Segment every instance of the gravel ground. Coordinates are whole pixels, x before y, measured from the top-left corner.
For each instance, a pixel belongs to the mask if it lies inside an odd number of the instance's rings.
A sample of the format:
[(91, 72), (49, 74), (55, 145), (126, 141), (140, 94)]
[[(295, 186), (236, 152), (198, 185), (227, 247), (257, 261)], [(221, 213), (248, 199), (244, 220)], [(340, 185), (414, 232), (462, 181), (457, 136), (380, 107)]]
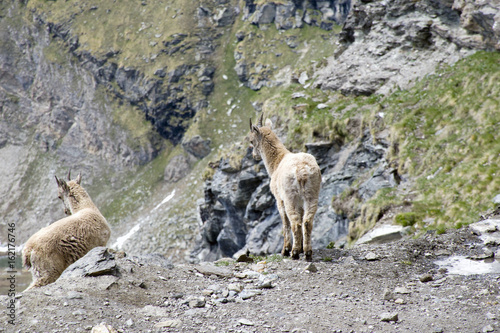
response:
[[(328, 249), (315, 251), (312, 264), (301, 260), (295, 261), (276, 255), (259, 262), (237, 262), (231, 259), (197, 265), (170, 265), (157, 256), (139, 258), (114, 254), (115, 270), (93, 277), (72, 276), (61, 278), (53, 284), (17, 295), (15, 325), (1, 325), (0, 332), (283, 332), (496, 332), (500, 330), (500, 262), (493, 259), (481, 260), (499, 252), (497, 245), (487, 246), (467, 228), (440, 235), (430, 234), (415, 240), (409, 238), (388, 244), (358, 246), (351, 249)], [(486, 267), (491, 273), (465, 275), (456, 273), (453, 266), (436, 265), (436, 261), (451, 258), (464, 259), (456, 272), (464, 274), (468, 268), (477, 273)], [(7, 312), (3, 311), (0, 315), (1, 322), (8, 322)], [(466, 261), (464, 257), (473, 257), (475, 261)]]

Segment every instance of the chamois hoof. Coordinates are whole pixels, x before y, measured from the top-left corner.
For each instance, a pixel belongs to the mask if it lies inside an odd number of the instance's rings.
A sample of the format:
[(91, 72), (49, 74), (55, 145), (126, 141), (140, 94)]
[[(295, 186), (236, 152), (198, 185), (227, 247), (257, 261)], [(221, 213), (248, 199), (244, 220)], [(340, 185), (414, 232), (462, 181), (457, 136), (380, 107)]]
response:
[(300, 257), (300, 252), (296, 251), (291, 251), (293, 252), (292, 255), (292, 259), (294, 260), (298, 260)]
[(286, 249), (283, 249), (281, 253), (283, 257), (289, 257), (290, 255), (290, 250)]
[(307, 251), (309, 252), (305, 253), (305, 260), (309, 262), (312, 262), (312, 251)]

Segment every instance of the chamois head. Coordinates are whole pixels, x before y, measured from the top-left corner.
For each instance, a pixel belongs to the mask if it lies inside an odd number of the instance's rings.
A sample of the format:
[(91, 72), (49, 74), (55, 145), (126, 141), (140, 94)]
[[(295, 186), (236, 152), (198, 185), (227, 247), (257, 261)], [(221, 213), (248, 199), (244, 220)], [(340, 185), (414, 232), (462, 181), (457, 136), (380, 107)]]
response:
[(250, 127), (251, 133), (250, 131), (249, 139), (253, 148), (252, 157), (259, 162), (262, 158), (261, 154), (262, 150), (262, 146), (261, 145), (264, 135), (271, 131), (272, 123), (269, 119), (266, 119), (265, 128), (262, 124), (263, 116), (263, 112), (258, 121), (257, 126), (253, 125), (250, 118)]
[(66, 215), (70, 215), (73, 213), (74, 209), (78, 204), (77, 193), (79, 191), (75, 191), (75, 187), (80, 187), (81, 179), (81, 174), (79, 174), (75, 180), (71, 180), (70, 172), (69, 170), (68, 177), (68, 182), (62, 179), (59, 179), (55, 176), (58, 187), (58, 197), (63, 201), (64, 207), (64, 211)]

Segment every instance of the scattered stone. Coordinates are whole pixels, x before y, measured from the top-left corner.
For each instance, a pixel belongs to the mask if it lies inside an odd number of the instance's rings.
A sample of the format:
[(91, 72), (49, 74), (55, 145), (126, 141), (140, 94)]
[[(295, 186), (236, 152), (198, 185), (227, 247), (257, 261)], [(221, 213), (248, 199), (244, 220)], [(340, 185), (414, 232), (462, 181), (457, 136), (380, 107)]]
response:
[(410, 294), (411, 292), (410, 290), (404, 287), (396, 287), (394, 291), (394, 293), (399, 294)]
[(202, 294), (205, 296), (212, 296), (210, 295), (214, 294), (214, 290), (208, 289), (204, 289), (203, 291), (202, 289)]
[(248, 262), (250, 263), (254, 261), (253, 258), (250, 257), (245, 253), (241, 254), (236, 258), (237, 263), (238, 262)]
[(96, 326), (92, 327), (91, 333), (118, 333), (116, 329), (115, 329), (110, 325), (107, 324), (103, 322), (103, 323), (100, 324)]
[(164, 171), (164, 180), (169, 183), (173, 183), (177, 182), (187, 175), (189, 171), (190, 166), (189, 159), (183, 154), (179, 154), (181, 155), (174, 156), (169, 162)]
[(249, 319), (242, 318), (238, 320), (239, 324), (246, 326), (254, 326), (254, 323), (248, 320)]
[(317, 272), (318, 270), (316, 266), (316, 265), (313, 264), (315, 263), (311, 263), (306, 266), (305, 271), (307, 271), (313, 273)]
[(262, 293), (260, 290), (245, 289), (238, 295), (242, 298), (240, 299), (246, 300), (251, 298)]
[(484, 333), (493, 332), (495, 331), (494, 327), (490, 324), (488, 325), (487, 325), (482, 328), (482, 332)]
[(398, 313), (392, 313), (386, 312), (388, 313), (383, 313), (379, 315), (380, 320), (384, 322), (390, 322), (392, 321), (397, 322), (398, 320)]
[(496, 320), (497, 318), (498, 317), (494, 314), (490, 312), (489, 311), (486, 315), (486, 318), (492, 320)]
[(129, 327), (133, 326), (133, 321), (130, 317), (130, 319), (129, 319), (124, 323)]
[(83, 298), (83, 294), (81, 292), (73, 291), (69, 291), (67, 297), (69, 299), (81, 299)]
[(306, 73), (305, 71), (301, 73), (299, 77), (298, 82), (302, 85), (304, 85), (309, 79), (309, 75), (308, 77), (307, 71)]
[(497, 230), (500, 230), (500, 220), (496, 219), (489, 219), (481, 221), (469, 225), (469, 227), (473, 233), (477, 235), (481, 235), (494, 232)]
[(166, 327), (173, 328), (180, 328), (182, 325), (182, 321), (180, 320), (175, 319), (173, 320), (168, 320), (161, 322), (159, 322), (153, 326), (156, 328), (162, 328)]
[(243, 290), (243, 286), (241, 284), (237, 283), (232, 283), (228, 285), (228, 290), (231, 291), (235, 291), (237, 293), (241, 292)]
[(431, 286), (434, 287), (439, 287), (448, 279), (445, 277), (442, 278), (437, 280), (433, 282)]
[(496, 195), (493, 199), (492, 202), (496, 204), (500, 204), (500, 194)]
[(243, 279), (247, 278), (247, 277), (246, 273), (242, 272), (235, 272), (234, 275), (234, 277), (241, 279)]
[(386, 289), (384, 292), (383, 299), (389, 301), (394, 299), (395, 298), (393, 293), (390, 291)]
[(365, 255), (365, 260), (370, 261), (374, 261), (379, 259), (379, 256), (373, 252), (370, 252)]
[(500, 232), (496, 232), (491, 234), (481, 236), (481, 238), (483, 241), (484, 245), (493, 246), (495, 246), (500, 245)]
[(185, 151), (191, 154), (197, 158), (200, 159), (208, 155), (211, 151), (210, 145), (212, 140), (208, 139), (202, 139), (201, 136), (197, 135), (188, 140), (184, 139), (182, 143), (182, 146)]
[(384, 225), (369, 232), (360, 238), (355, 244), (376, 243), (383, 243), (393, 241), (402, 238), (405, 231), (405, 227), (398, 225)]
[(267, 281), (259, 282), (256, 286), (257, 288), (262, 289), (269, 289), (274, 287), (271, 280), (265, 280)]
[(301, 92), (295, 92), (297, 93), (293, 93), (291, 96), (292, 99), (301, 98), (305, 97), (306, 96), (305, 93)]
[(393, 302), (396, 304), (403, 305), (401, 304), (406, 304), (406, 301), (404, 299), (400, 298), (397, 299)]
[(215, 275), (221, 277), (230, 277), (232, 276), (232, 272), (230, 270), (215, 266), (211, 264), (201, 264), (194, 267), (199, 273), (210, 276), (211, 275)]
[(206, 303), (204, 298), (200, 297), (198, 298), (194, 298), (190, 299), (188, 303), (189, 307), (194, 308), (200, 308), (205, 307), (205, 305)]
[(267, 264), (266, 261), (261, 261), (251, 267), (255, 272), (262, 272), (267, 268)]
[(492, 258), (494, 257), (494, 254), (490, 249), (484, 248), (482, 254), (470, 256), (469, 259), (474, 260), (482, 260)]
[(419, 280), (423, 283), (425, 283), (433, 280), (433, 276), (431, 274), (427, 273), (422, 275), (419, 277)]

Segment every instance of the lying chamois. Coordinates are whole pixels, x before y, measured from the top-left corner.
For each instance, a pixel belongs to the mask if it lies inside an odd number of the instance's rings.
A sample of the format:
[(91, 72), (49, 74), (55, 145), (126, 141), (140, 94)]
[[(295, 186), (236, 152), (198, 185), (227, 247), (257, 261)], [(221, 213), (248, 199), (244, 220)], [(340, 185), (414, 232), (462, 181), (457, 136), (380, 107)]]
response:
[[(268, 173), (271, 179), (270, 188), (277, 202), (277, 206), (283, 223), (284, 246), (282, 252), (282, 256), (289, 256), (291, 250), (293, 259), (299, 259), (300, 253), (304, 252), (307, 262), (312, 260), (311, 234), (313, 226), (313, 219), (317, 210), (321, 181), (321, 174), (320, 169), (315, 159), (312, 155), (304, 153), (290, 153), (271, 129), (272, 123), (268, 118), (262, 127), (262, 114), (257, 126), (253, 126), (250, 118), (250, 140), (253, 147), (253, 157), (257, 160), (263, 160)], [(293, 248), (290, 237), (290, 228), (293, 233)]]
[(74, 180), (70, 180), (70, 174), (68, 174), (68, 182), (56, 178), (58, 186), (58, 196), (63, 201), (65, 208), (65, 213), (69, 215), (40, 230), (30, 237), (23, 249), (23, 265), (32, 271), (33, 281), (26, 290), (46, 285), (56, 281), (64, 270), (70, 265), (82, 257), (94, 247), (105, 246), (110, 236), (110, 229), (107, 222), (84, 189), (80, 186), (81, 174)]

